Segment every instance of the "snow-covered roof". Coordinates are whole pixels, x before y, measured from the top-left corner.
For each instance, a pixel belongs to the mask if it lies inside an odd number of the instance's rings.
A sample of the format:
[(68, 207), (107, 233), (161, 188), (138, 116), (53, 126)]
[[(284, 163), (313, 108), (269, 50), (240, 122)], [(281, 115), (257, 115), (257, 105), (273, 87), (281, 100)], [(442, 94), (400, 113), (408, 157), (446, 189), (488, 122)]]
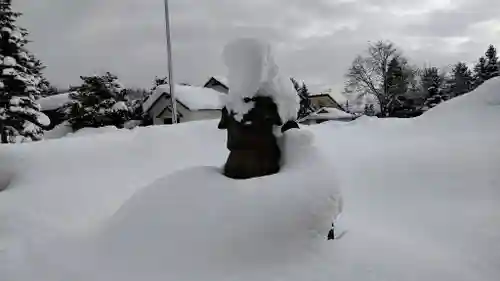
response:
[(301, 122), (305, 120), (315, 120), (319, 119), (324, 120), (344, 120), (355, 119), (356, 115), (335, 108), (324, 107), (320, 109), (299, 120), (299, 122)]
[(66, 92), (68, 93), (64, 93), (45, 97), (41, 98), (37, 100), (40, 106), (42, 111), (53, 110), (57, 109), (63, 106), (69, 102), (70, 102), (71, 98), (70, 97), (71, 92)]
[[(204, 88), (195, 86), (175, 85), (174, 92), (177, 101), (182, 104), (190, 110), (194, 111), (201, 110), (218, 110), (222, 108), (225, 94), (219, 92), (209, 88)], [(143, 107), (144, 112), (148, 111), (163, 94), (171, 92), (168, 84), (158, 86), (151, 96), (144, 102)]]
[(227, 78), (228, 77), (222, 76), (213, 76), (210, 78), (213, 78), (223, 84), (227, 87), (229, 87), (229, 82)]
[(335, 91), (331, 89), (328, 89), (328, 90), (318, 93), (309, 95), (312, 97), (316, 96), (323, 95), (327, 94), (328, 95), (338, 103), (341, 105), (345, 104), (348, 100), (346, 96), (340, 92)]

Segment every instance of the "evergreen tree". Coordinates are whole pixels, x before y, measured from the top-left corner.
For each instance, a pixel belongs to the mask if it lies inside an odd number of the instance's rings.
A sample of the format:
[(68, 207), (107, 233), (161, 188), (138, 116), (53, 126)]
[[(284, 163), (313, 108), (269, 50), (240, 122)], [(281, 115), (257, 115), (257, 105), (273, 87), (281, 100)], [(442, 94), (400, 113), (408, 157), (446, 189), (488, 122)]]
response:
[(43, 137), (43, 132), (42, 128), (49, 125), (50, 121), (44, 114), (40, 112), (40, 108), (36, 101), (36, 97), (40, 95), (41, 77), (42, 64), (24, 47), (28, 41), (26, 37), (28, 34), (27, 30), (16, 26), (16, 20), (22, 13), (13, 12), (11, 8), (11, 0), (2, 0), (0, 3), (0, 134), (2, 143), (9, 143), (39, 140)]
[(83, 83), (81, 86), (71, 89), (76, 92), (70, 95), (72, 100), (67, 109), (68, 115), (68, 119), (74, 130), (78, 130), (85, 127), (100, 127), (113, 125), (122, 129), (124, 123), (130, 119), (132, 115), (132, 111), (129, 107), (125, 98), (126, 92), (118, 81), (117, 77), (108, 72), (103, 76), (90, 76), (88, 77), (82, 76)]
[(490, 45), (487, 50), (484, 57), (483, 55), (477, 63), (474, 68), (475, 76), (474, 75), (475, 81), (474, 86), (477, 87), (486, 81), (494, 77), (500, 76), (499, 64), (497, 54), (496, 48), (492, 45)]
[(365, 104), (364, 109), (364, 115), (369, 116), (375, 116), (376, 114), (374, 106), (374, 104)]
[(492, 45), (491, 44), (485, 54), (486, 60), (485, 71), (486, 69), (486, 78), (487, 80), (500, 75), (499, 69), (499, 65), (496, 48)]
[(439, 69), (435, 67), (424, 68), (422, 75), (421, 81), (422, 85), (422, 89), (426, 97), (426, 102), (425, 100), (424, 107), (431, 108), (435, 106), (446, 99), (442, 96), (443, 92), (443, 87), (444, 77), (440, 73)]
[(448, 82), (449, 86), (450, 96), (455, 97), (470, 92), (473, 88), (474, 79), (472, 72), (466, 64), (462, 62), (458, 62), (453, 68), (451, 76)]
[(408, 86), (404, 72), (403, 68), (398, 58), (393, 58), (390, 62), (388, 66), (387, 77), (387, 86), (388, 96), (393, 97), (405, 94), (407, 90)]
[(409, 83), (403, 67), (401, 63), (399, 58), (393, 58), (390, 62), (388, 66), (387, 75), (387, 95), (389, 102), (387, 105), (387, 116), (392, 116), (395, 110), (402, 109), (404, 106), (404, 96), (408, 89)]
[(294, 78), (290, 78), (294, 87), (298, 94), (300, 99), (300, 106), (298, 114), (298, 118), (302, 118), (306, 116), (312, 112), (310, 98), (309, 99), (310, 94), (307, 85), (303, 82), (301, 86)]
[(478, 62), (474, 67), (474, 87), (476, 88), (487, 80), (486, 71), (486, 59), (483, 57), (481, 57)]

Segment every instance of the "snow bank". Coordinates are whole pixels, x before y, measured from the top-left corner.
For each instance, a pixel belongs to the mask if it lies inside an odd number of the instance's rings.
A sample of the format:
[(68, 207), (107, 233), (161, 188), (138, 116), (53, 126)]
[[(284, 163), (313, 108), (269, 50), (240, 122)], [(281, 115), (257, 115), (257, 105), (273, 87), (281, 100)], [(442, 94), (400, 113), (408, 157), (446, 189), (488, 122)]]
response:
[[(80, 278), (87, 280), (136, 280), (147, 276), (148, 280), (163, 280), (167, 279), (186, 280), (232, 280), (235, 276), (239, 276), (238, 280), (250, 280), (249, 276), (274, 274), (273, 269), (289, 270), (292, 265), (307, 264), (325, 248), (327, 234), (332, 221), (341, 211), (340, 197), (331, 168), (325, 165), (316, 166), (322, 158), (313, 145), (313, 135), (305, 133), (285, 134), (285, 166), (282, 172), (272, 176), (242, 181), (234, 180), (224, 177), (216, 166), (187, 168), (171, 174), (142, 189), (126, 202), (105, 226), (94, 235), (80, 241), (55, 242), (29, 253), (31, 267), (22, 266), (22, 272), (15, 272), (14, 277), (30, 279), (37, 275), (38, 280), (62, 280)], [(318, 175), (311, 179), (305, 176), (314, 172)]]
[(62, 93), (64, 94), (59, 94), (41, 98), (37, 100), (37, 102), (40, 106), (42, 111), (54, 110), (60, 108), (65, 105), (69, 103), (71, 100), (70, 96), (68, 96), (72, 93)]
[(54, 139), (58, 139), (64, 137), (69, 134), (73, 132), (73, 130), (69, 122), (65, 121), (64, 122), (55, 126), (52, 130), (46, 131), (44, 133), (44, 138), (45, 140)]
[(275, 62), (270, 45), (262, 41), (255, 39), (243, 38), (229, 43), (225, 48), (223, 54), (224, 60), (228, 69), (229, 91), (226, 103), (227, 108), (233, 111), (237, 120), (241, 121), (243, 117), (253, 106), (253, 102), (244, 102), (245, 97), (264, 96), (272, 97), (278, 107), (279, 114), (283, 122), (296, 119), (299, 106), (299, 98), (292, 84), (288, 79), (284, 80), (279, 76), (279, 68)]
[(346, 119), (349, 120), (355, 119), (355, 115), (346, 112), (338, 109), (336, 108), (329, 108), (325, 107), (312, 113), (303, 119), (313, 119), (313, 120), (317, 119), (338, 120)]
[[(219, 92), (212, 89), (193, 86), (176, 85), (174, 89), (177, 101), (181, 103), (189, 109), (194, 111), (199, 110), (220, 110), (223, 106), (223, 101), (225, 94)], [(161, 97), (165, 93), (169, 93), (170, 91), (169, 85), (160, 85), (154, 92), (146, 101), (143, 105), (143, 109), (146, 113), (153, 105), (157, 99)]]
[[(417, 119), (384, 119), (363, 117), (348, 123), (331, 122), (286, 132), (284, 174), (292, 175), (289, 189), (280, 184), (279, 177), (260, 179), (267, 183), (278, 183), (269, 188), (259, 181), (249, 186), (243, 180), (233, 189), (215, 172), (226, 156), (224, 132), (216, 130), (217, 121), (193, 122), (171, 126), (160, 126), (79, 138), (55, 140), (24, 145), (0, 146), (0, 180), (9, 178), (10, 188), (0, 193), (0, 269), (2, 281), (35, 280), (139, 280), (146, 271), (148, 280), (350, 280), (385, 280), (496, 281), (500, 275), (500, 159), (500, 142), (497, 80), (491, 80), (472, 94), (443, 103)], [(328, 187), (298, 186), (304, 178), (315, 183), (339, 182), (346, 205), (339, 220), (341, 240), (325, 242), (312, 233), (322, 230), (323, 213), (331, 206), (322, 199)], [(223, 277), (216, 272), (232, 266)], [(236, 254), (234, 260), (227, 261), (233, 248)], [(174, 255), (179, 258), (166, 265), (160, 262), (173, 260)], [(283, 232), (287, 233), (281, 241), (276, 238)], [(334, 179), (326, 171), (336, 171)], [(304, 229), (312, 229), (309, 236)]]

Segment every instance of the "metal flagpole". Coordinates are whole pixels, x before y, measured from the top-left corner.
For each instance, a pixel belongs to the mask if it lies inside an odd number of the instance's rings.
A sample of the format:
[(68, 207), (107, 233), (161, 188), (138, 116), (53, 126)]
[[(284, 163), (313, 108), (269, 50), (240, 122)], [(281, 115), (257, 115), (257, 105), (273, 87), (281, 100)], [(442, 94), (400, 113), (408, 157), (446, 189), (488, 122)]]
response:
[(172, 123), (175, 124), (177, 123), (177, 103), (176, 103), (173, 78), (173, 71), (172, 54), (171, 47), (170, 24), (170, 20), (169, 13), (168, 0), (164, 0), (165, 8), (165, 17), (166, 33), (167, 45), (168, 67), (168, 80), (170, 93), (171, 97), (172, 107)]

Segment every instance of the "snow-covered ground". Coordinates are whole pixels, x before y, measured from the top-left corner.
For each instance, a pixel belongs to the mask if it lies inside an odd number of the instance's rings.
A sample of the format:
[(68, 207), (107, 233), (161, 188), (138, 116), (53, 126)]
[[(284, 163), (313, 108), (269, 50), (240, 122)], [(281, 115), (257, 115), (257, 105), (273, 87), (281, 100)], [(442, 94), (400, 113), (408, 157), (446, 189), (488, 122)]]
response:
[[(331, 122), (304, 128), (310, 135), (291, 139), (303, 144), (291, 146), (293, 150), (302, 148), (301, 153), (286, 153), (290, 166), (279, 176), (258, 181), (224, 182), (216, 172), (227, 156), (224, 131), (217, 130), (217, 121), (203, 121), (177, 125), (112, 131), (19, 145), (0, 146), (0, 187), (9, 187), (0, 194), (0, 280), (12, 281), (107, 280), (307, 280), (497, 280), (500, 275), (500, 132), (500, 78), (487, 82), (476, 91), (447, 102), (414, 119), (381, 119), (362, 117), (350, 123)], [(323, 188), (329, 184), (341, 187), (344, 199), (344, 210), (338, 222), (340, 231), (346, 231), (341, 239), (327, 242), (321, 236), (328, 227), (326, 214), (333, 211), (327, 200), (334, 189)]]

